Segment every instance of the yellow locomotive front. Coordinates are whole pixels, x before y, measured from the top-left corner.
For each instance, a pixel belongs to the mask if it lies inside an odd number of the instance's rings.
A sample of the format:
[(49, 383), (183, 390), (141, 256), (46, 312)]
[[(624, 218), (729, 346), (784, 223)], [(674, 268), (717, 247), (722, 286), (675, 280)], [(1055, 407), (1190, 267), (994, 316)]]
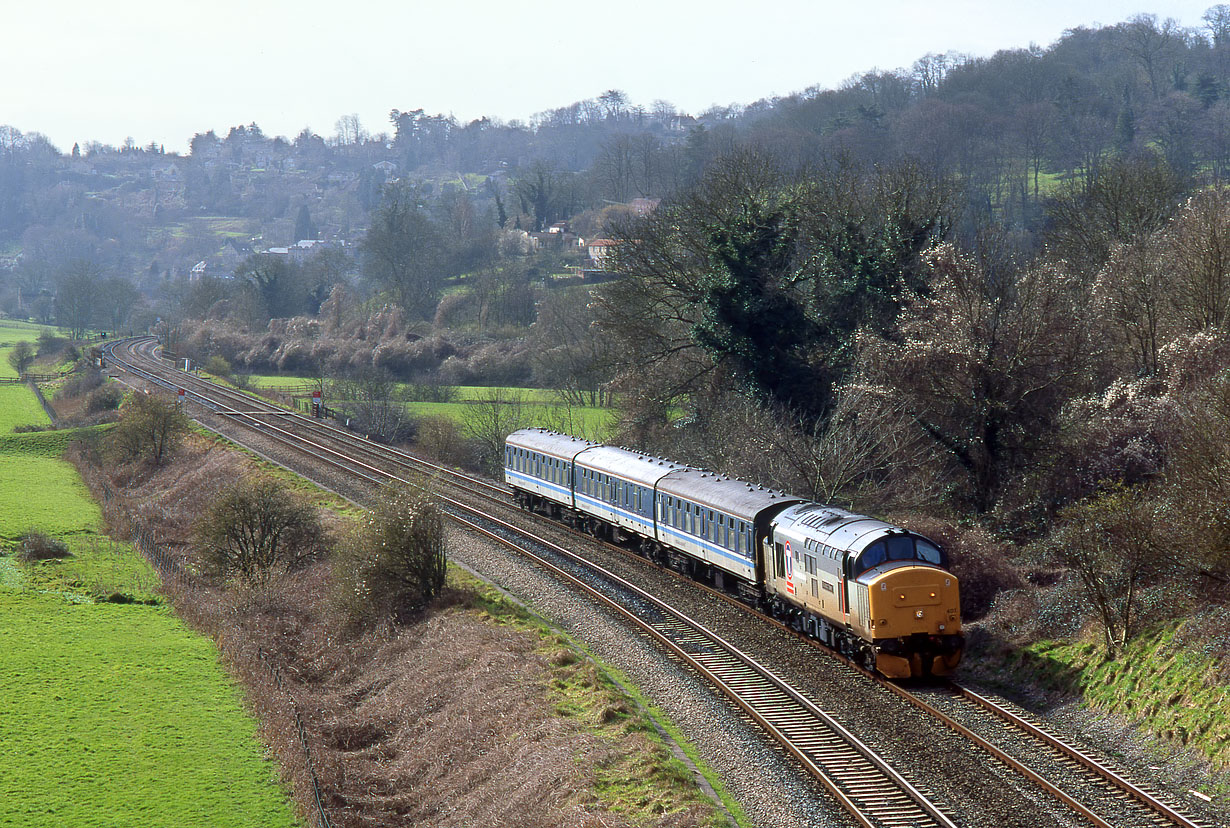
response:
[(862, 572), (851, 585), (850, 623), (855, 632), (871, 648), (877, 670), (890, 678), (904, 678), (931, 675), (949, 675), (959, 663), (963, 652), (958, 581), (952, 573), (937, 566), (920, 564), (916, 561), (887, 561)]

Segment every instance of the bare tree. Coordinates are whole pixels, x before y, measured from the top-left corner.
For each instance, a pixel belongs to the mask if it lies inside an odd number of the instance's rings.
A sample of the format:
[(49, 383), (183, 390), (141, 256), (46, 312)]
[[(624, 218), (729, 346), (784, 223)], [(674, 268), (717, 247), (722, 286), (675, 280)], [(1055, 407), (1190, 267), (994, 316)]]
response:
[(1067, 566), (1079, 580), (1087, 605), (1093, 608), (1099, 620), (1108, 656), (1115, 659), (1137, 630), (1139, 609), (1144, 589), (1157, 585), (1172, 563), (1158, 543), (1153, 506), (1140, 491), (1120, 489), (1071, 506), (1063, 511), (1061, 528), (1046, 544), (1056, 558)]
[(1213, 42), (1214, 48), (1230, 45), (1230, 5), (1224, 4), (1218, 4), (1209, 8), (1202, 16)]
[(1230, 190), (1224, 187), (1207, 191), (1191, 198), (1173, 224), (1168, 236), (1168, 257), (1170, 261), (1172, 290), (1175, 309), (1185, 327), (1191, 331), (1230, 328)]
[(861, 365), (854, 384), (893, 406), (902, 406), (922, 431), (953, 460), (966, 479), (965, 495), (976, 512), (986, 512), (995, 505), (1012, 471), (1020, 471), (1032, 458), (1032, 449), (1053, 432), (1063, 403), (1087, 381), (1087, 341), (1077, 280), (1060, 267), (1042, 267), (992, 278), (976, 263), (946, 244), (935, 248), (927, 257), (933, 276), (930, 295), (918, 301), (901, 316), (898, 333), (891, 337), (861, 336), (859, 346)]
[(1161, 96), (1160, 78), (1164, 76), (1168, 63), (1183, 44), (1182, 29), (1176, 20), (1168, 18), (1159, 24), (1156, 16), (1151, 14), (1140, 14), (1118, 27), (1121, 34), (1123, 50), (1134, 59), (1147, 80), (1150, 91), (1155, 99)]
[(530, 418), (524, 396), (521, 392), (495, 387), (482, 392), (474, 402), (467, 406), (463, 418), (462, 432), (474, 443), (478, 462), (489, 474), (496, 475), (502, 467), (505, 439), (513, 432), (530, 424)]
[(335, 123), (336, 136), (335, 141), (340, 146), (348, 146), (363, 143), (369, 135), (363, 127), (357, 114), (342, 115)]
[(556, 388), (567, 405), (600, 407), (608, 404), (608, 384), (613, 378), (611, 371), (610, 340), (599, 333), (590, 293), (585, 289), (552, 292), (539, 304), (537, 320), (531, 330), (534, 345), (533, 360), (536, 373), (546, 387)]
[(337, 402), (337, 407), (344, 412), (351, 428), (373, 435), (385, 441), (395, 441), (405, 438), (409, 420), (398, 384), (387, 371), (369, 366), (356, 371), (348, 377), (334, 381), (331, 385), (331, 395)]
[(1164, 318), (1166, 314), (1169, 289), (1160, 257), (1159, 245), (1156, 240), (1145, 239), (1133, 244), (1120, 244), (1114, 248), (1107, 264), (1099, 273), (1093, 287), (1095, 318), (1104, 325), (1108, 341), (1118, 343), (1121, 350), (1127, 354), (1135, 373), (1139, 375), (1154, 375), (1158, 371), (1160, 350), (1165, 343)]
[(189, 421), (176, 402), (153, 395), (134, 393), (122, 407), (119, 421), (107, 436), (107, 448), (122, 460), (145, 460), (159, 466), (172, 453), (189, 431)]
[(96, 311), (99, 293), (99, 283), (100, 271), (96, 265), (86, 260), (76, 260), (67, 265), (56, 284), (55, 306), (56, 318), (59, 325), (69, 330), (75, 340), (83, 337), (93, 321)]
[(35, 349), (27, 340), (21, 340), (14, 345), (7, 357), (10, 364), (19, 376), (23, 375), (33, 362), (35, 357)]

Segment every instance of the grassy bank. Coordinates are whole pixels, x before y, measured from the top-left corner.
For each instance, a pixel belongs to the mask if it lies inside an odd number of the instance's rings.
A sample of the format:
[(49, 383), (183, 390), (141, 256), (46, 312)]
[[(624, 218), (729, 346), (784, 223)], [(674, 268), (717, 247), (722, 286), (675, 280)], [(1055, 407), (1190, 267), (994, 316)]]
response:
[(557, 715), (576, 720), (584, 729), (614, 744), (623, 744), (625, 749), (594, 765), (594, 795), (615, 813), (625, 816), (635, 824), (649, 823), (668, 813), (681, 811), (701, 801), (692, 770), (674, 756), (661, 735), (666, 734), (708, 780), (726, 813), (713, 812), (713, 825), (728, 825), (727, 814), (741, 827), (750, 824), (738, 803), (729, 796), (716, 774), (706, 767), (695, 749), (661, 711), (650, 704), (627, 678), (590, 655), (585, 648), (522, 607), (509, 601), (496, 589), (454, 566), (449, 573), (450, 584), (472, 596), (473, 606), (494, 624), (510, 624), (540, 639), (540, 651), (552, 668), (546, 691)]
[(31, 528), (56, 537), (96, 534), (99, 527), (101, 512), (74, 468), (59, 458), (67, 441), (65, 435), (49, 432), (0, 436), (0, 549), (11, 548), (22, 534)]
[(1230, 720), (1225, 716), (1230, 703), (1225, 676), (1230, 664), (1218, 645), (1209, 650), (1206, 638), (1186, 640), (1183, 629), (1171, 628), (1140, 637), (1130, 643), (1119, 659), (1106, 660), (1102, 646), (1093, 643), (1045, 641), (989, 655), (982, 679), (995, 673), (1011, 677), (1010, 684), (998, 688), (1010, 692), (1028, 686), (1082, 699), (1091, 707), (1122, 719), (1159, 738), (1158, 754), (1167, 756), (1180, 746), (1204, 757), (1224, 773), (1203, 793), (1218, 798), (1230, 797), (1230, 753)]

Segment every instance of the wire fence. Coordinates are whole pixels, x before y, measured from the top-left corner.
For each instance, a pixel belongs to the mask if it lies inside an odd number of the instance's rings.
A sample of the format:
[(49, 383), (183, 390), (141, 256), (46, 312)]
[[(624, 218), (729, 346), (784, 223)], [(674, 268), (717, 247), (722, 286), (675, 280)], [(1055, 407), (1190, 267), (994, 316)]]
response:
[[(320, 784), (306, 729), (298, 703), (283, 680), (281, 668), (274, 663), (262, 646), (258, 646), (256, 652), (259, 661), (266, 669), (275, 685), (282, 693), (292, 712), (297, 737), (303, 753), (311, 784), (318, 828), (332, 828), (323, 805)], [(195, 575), (184, 568), (159, 540), (156, 531), (146, 526), (138, 526), (133, 541), (135, 547), (150, 563), (158, 573), (164, 585), (170, 585), (177, 589), (192, 589), (195, 585)], [(109, 503), (113, 496), (109, 486), (103, 485), (104, 502)], [(229, 648), (219, 641), (219, 647), (224, 650)]]

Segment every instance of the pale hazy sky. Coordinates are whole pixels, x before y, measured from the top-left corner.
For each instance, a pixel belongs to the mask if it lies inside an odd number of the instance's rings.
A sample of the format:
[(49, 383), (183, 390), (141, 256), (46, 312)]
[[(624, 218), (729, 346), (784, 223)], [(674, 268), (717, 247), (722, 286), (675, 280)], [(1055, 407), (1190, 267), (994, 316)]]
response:
[(484, 115), (510, 121), (619, 88), (645, 107), (660, 97), (693, 114), (716, 104), (745, 103), (818, 85), (828, 89), (865, 70), (907, 67), (925, 53), (957, 51), (985, 57), (1000, 49), (1052, 44), (1066, 28), (1118, 23), (1145, 11), (1196, 28), (1213, 0), (862, 0), (770, 0), (760, 3), (729, 0), (625, 0), (605, 3), (384, 0), (197, 0), (0, 0), (3, 40), (0, 50), (0, 123), (46, 135), (62, 150), (93, 140), (118, 145), (131, 135), (138, 144), (163, 143), (168, 151), (185, 151), (193, 133), (257, 121), (267, 135), (295, 136), (305, 126), (328, 138), (340, 116), (356, 113), (368, 132), (392, 131), (387, 116), (392, 108), (451, 113), (463, 122)]

